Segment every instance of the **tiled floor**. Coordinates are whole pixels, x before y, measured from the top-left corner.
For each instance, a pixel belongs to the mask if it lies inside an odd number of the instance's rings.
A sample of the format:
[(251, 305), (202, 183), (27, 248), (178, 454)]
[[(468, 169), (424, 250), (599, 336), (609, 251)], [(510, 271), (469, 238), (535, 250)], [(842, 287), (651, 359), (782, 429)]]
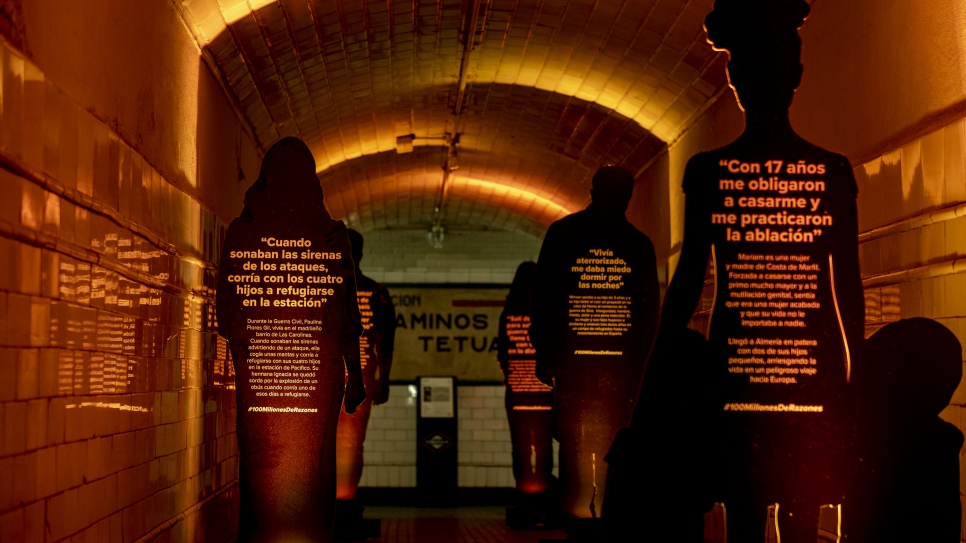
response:
[(535, 530), (531, 531), (513, 530), (506, 527), (504, 507), (463, 507), (438, 509), (432, 508), (398, 507), (365, 507), (365, 518), (382, 518), (382, 536), (379, 543), (536, 543), (542, 539), (562, 539), (566, 536), (562, 530)]

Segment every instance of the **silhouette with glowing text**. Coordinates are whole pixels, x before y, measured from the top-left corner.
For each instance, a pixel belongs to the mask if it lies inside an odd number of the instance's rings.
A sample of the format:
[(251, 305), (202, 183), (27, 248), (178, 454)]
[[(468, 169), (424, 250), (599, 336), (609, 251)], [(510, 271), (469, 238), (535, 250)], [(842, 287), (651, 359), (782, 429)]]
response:
[(586, 209), (559, 220), (549, 228), (541, 248), (531, 304), (530, 335), (537, 355), (537, 377), (554, 387), (554, 436), (560, 444), (559, 472), (562, 512), (572, 519), (595, 518), (603, 500), (606, 472), (604, 457), (617, 431), (628, 423), (656, 326), (659, 306), (659, 291), (655, 254), (651, 240), (627, 221), (625, 214), (634, 186), (634, 178), (625, 168), (610, 166), (599, 169), (592, 179), (591, 203)]
[(359, 405), (354, 414), (340, 413), (337, 442), (337, 496), (341, 501), (354, 499), (363, 470), (363, 446), (372, 406), (386, 403), (389, 395), (389, 376), (391, 368), (396, 326), (395, 311), (390, 293), (385, 286), (362, 274), (359, 267), (363, 254), (364, 240), (362, 235), (351, 228), (348, 233), (352, 249), (352, 255), (356, 268), (357, 297), (363, 325), (359, 355), (367, 396), (366, 400)]
[(938, 415), (948, 404), (962, 377), (962, 348), (956, 336), (940, 323), (924, 318), (911, 318), (886, 325), (869, 338), (866, 353), (870, 364), (858, 366), (855, 375), (856, 392), (853, 404), (858, 415), (856, 452), (848, 512), (844, 515), (843, 524), (850, 541), (865, 543), (885, 543), (915, 541), (935, 543), (957, 543), (960, 539), (961, 519), (959, 455), (964, 436), (956, 426), (940, 419)]
[(553, 456), (551, 432), (553, 401), (552, 389), (536, 378), (536, 353), (529, 338), (530, 318), (530, 298), (537, 265), (528, 261), (518, 266), (499, 320), (498, 360), (504, 376), (506, 412), (511, 435), (514, 477), (516, 482), (518, 518), (513, 519), (513, 523), (536, 525), (545, 524), (549, 506), (547, 502), (548, 492), (553, 484)]
[[(720, 450), (713, 459), (722, 478), (719, 497), (726, 507), (729, 541), (763, 541), (766, 532), (779, 533), (783, 542), (816, 541), (820, 506), (837, 514), (844, 497), (844, 470), (851, 425), (844, 404), (853, 364), (863, 338), (864, 303), (858, 263), (856, 199), (857, 187), (848, 159), (805, 142), (790, 126), (788, 111), (803, 72), (798, 31), (810, 9), (805, 0), (717, 0), (704, 25), (715, 48), (729, 51), (728, 76), (745, 114), (746, 128), (739, 138), (725, 147), (691, 157), (682, 182), (686, 196), (684, 234), (680, 260), (666, 296), (652, 363), (642, 389), (642, 398), (661, 388), (662, 363), (683, 363), (674, 358), (675, 342), (690, 320), (700, 297), (709, 256), (713, 267), (716, 292), (707, 336), (723, 383)], [(775, 519), (766, 531), (769, 507)]]
[(312, 541), (330, 542), (335, 498), (335, 448), (337, 424), (344, 397), (346, 409), (350, 412), (366, 398), (358, 361), (361, 324), (356, 299), (355, 272), (345, 225), (330, 218), (323, 204), (323, 193), (315, 172), (315, 161), (308, 147), (298, 138), (287, 137), (274, 144), (265, 155), (259, 178), (246, 193), (244, 210), (227, 231), (221, 256), (216, 307), (220, 334), (228, 339), (236, 375), (237, 424), (240, 500), (238, 542)]

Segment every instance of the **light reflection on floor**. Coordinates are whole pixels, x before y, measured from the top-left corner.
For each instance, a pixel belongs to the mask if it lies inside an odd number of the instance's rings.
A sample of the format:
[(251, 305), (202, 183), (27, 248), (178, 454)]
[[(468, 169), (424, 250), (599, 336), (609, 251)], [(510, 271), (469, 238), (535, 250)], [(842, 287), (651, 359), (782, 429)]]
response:
[(365, 518), (382, 518), (382, 537), (379, 543), (536, 543), (542, 539), (565, 539), (563, 530), (511, 530), (505, 526), (505, 507), (475, 507), (431, 508), (366, 506), (365, 511)]

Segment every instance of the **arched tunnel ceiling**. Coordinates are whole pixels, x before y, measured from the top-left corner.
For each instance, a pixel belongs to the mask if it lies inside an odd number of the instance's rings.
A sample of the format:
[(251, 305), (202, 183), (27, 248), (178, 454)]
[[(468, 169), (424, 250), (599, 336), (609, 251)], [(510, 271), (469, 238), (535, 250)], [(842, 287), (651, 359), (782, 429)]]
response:
[[(450, 225), (517, 230), (539, 236), (551, 222), (586, 205), (589, 198), (589, 179), (599, 166), (616, 163), (636, 172), (663, 144), (639, 124), (597, 104), (530, 87), (502, 85), (475, 85), (468, 93), (459, 155), (459, 167), (449, 177), (444, 223)], [(399, 154), (392, 150), (365, 155), (336, 164), (320, 173), (330, 212), (365, 230), (399, 227), (425, 227), (432, 219), (435, 199), (447, 153), (446, 146), (415, 147), (413, 153)]]
[[(701, 25), (714, 0), (369, 0), (175, 0), (264, 149), (281, 136), (296, 135), (306, 141), (316, 156), (330, 209), (360, 229), (427, 227), (432, 219), (450, 141), (455, 133), (459, 167), (448, 179), (443, 221), (448, 228), (485, 227), (516, 230), (538, 235), (561, 214), (582, 208), (588, 200), (588, 178), (599, 165), (619, 162), (635, 172), (679, 133), (694, 114), (725, 84), (723, 57), (707, 45)], [(414, 135), (414, 153), (396, 154), (396, 137)]]

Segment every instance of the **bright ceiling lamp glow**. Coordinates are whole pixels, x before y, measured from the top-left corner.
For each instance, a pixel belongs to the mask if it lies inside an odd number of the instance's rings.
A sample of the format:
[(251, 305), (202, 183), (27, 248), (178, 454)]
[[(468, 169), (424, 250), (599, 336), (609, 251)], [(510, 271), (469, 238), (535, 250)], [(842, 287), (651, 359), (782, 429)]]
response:
[(188, 12), (189, 18), (196, 25), (199, 44), (203, 46), (203, 42), (209, 44), (219, 35), (227, 30), (228, 26), (249, 15), (254, 11), (266, 6), (277, 2), (277, 0), (196, 0), (192, 2), (181, 0), (179, 4)]
[(461, 186), (471, 187), (486, 190), (492, 190), (495, 195), (519, 199), (522, 202), (544, 206), (551, 213), (561, 216), (570, 214), (575, 211), (546, 197), (528, 190), (523, 189), (500, 183), (482, 180), (463, 177), (456, 177), (452, 179), (452, 187)]
[(241, 19), (251, 13), (267, 5), (278, 2), (275, 0), (243, 0), (238, 2), (233, 5), (226, 5), (230, 4), (230, 0), (226, 1), (220, 1), (221, 9), (225, 22), (229, 25)]

